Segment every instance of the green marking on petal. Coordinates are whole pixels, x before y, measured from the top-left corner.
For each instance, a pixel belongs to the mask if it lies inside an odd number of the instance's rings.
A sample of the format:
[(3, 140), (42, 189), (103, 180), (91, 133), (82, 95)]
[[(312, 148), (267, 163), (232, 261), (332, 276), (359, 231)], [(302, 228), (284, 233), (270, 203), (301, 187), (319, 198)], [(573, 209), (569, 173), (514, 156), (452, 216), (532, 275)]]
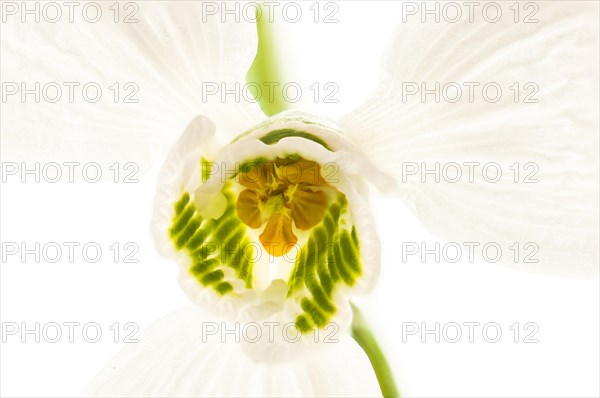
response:
[(215, 289), (219, 295), (224, 295), (228, 293), (233, 291), (233, 286), (228, 282), (219, 282), (215, 287)]
[[(202, 182), (206, 182), (209, 179), (212, 172), (213, 164), (205, 158), (203, 156), (201, 159), (201, 166)], [(189, 200), (189, 196), (188, 194), (188, 198)]]
[(312, 295), (316, 303), (318, 303), (319, 308), (326, 312), (330, 313), (334, 313), (336, 309), (332, 302), (331, 303), (330, 298), (326, 292), (319, 283), (316, 278), (312, 277), (307, 277), (305, 281), (308, 289)]
[(217, 259), (213, 258), (212, 259), (204, 260), (200, 262), (193, 265), (190, 270), (196, 277), (198, 277), (207, 272), (215, 268), (219, 263)]
[(341, 232), (340, 241), (341, 251), (344, 259), (344, 263), (348, 265), (355, 273), (360, 274), (361, 272), (361, 267), (358, 249), (356, 248), (348, 231), (345, 230)]
[(232, 214), (231, 216), (225, 219), (219, 219), (219, 223), (217, 227), (214, 232), (214, 240), (219, 243), (224, 242), (226, 237), (230, 236), (238, 228), (240, 223), (238, 218)]
[(302, 288), (304, 281), (304, 271), (306, 263), (307, 250), (301, 250), (296, 260), (294, 269), (293, 269), (289, 283), (290, 287), (287, 296), (288, 298), (291, 297), (294, 292)]
[(301, 302), (301, 307), (306, 315), (311, 318), (315, 325), (322, 327), (326, 325), (328, 321), (328, 316), (321, 311), (320, 307), (307, 298), (303, 298)]
[(214, 228), (215, 224), (215, 220), (211, 219), (207, 220), (200, 228), (199, 227), (189, 241), (187, 242), (186, 247), (189, 251), (193, 251), (197, 248), (203, 245), (206, 240)]
[(185, 192), (180, 199), (176, 202), (174, 207), (175, 209), (175, 214), (178, 215), (181, 213), (189, 201), (190, 199), (190, 195), (186, 192)]
[(240, 164), (239, 168), (239, 172), (243, 173), (247, 173), (248, 172), (253, 168), (261, 165), (267, 162), (269, 160), (265, 157), (259, 157), (254, 159), (246, 161)]
[[(243, 252), (241, 253), (242, 259), (237, 274), (239, 278), (245, 281), (246, 288), (252, 288), (252, 279), (253, 263), (251, 259), (254, 258), (254, 248), (250, 245), (250, 241), (247, 239), (245, 239), (242, 244), (240, 250)], [(249, 248), (251, 251), (249, 254)]]
[(302, 314), (297, 317), (295, 322), (295, 326), (300, 332), (304, 334), (308, 333), (313, 329), (314, 325), (307, 317), (306, 315)]
[(224, 272), (221, 270), (218, 270), (211, 272), (204, 275), (200, 278), (200, 282), (204, 285), (209, 285), (217, 282), (222, 280), (224, 277)]
[[(211, 288), (220, 296), (234, 292), (234, 285), (225, 279), (224, 266), (234, 269), (238, 278), (243, 281), (247, 288), (252, 288), (253, 270), (252, 256), (242, 249), (250, 244), (246, 234), (247, 228), (235, 214), (235, 197), (230, 188), (231, 183), (226, 183), (221, 192), (227, 201), (225, 212), (217, 219), (203, 219), (197, 211), (189, 193), (184, 191), (174, 205), (175, 213), (173, 219), (173, 223), (169, 229), (169, 234), (177, 250), (185, 250), (193, 261), (189, 271), (201, 285)], [(203, 164), (208, 162), (203, 158)]]
[(186, 245), (201, 225), (202, 219), (197, 213), (188, 223), (185, 227), (183, 231), (179, 235), (175, 243), (176, 247), (179, 249)]
[(171, 237), (173, 237), (177, 235), (184, 229), (188, 222), (192, 217), (195, 211), (193, 203), (188, 203), (180, 213), (176, 215), (175, 220), (170, 230)]
[(351, 270), (349, 270), (344, 260), (339, 242), (336, 242), (334, 248), (334, 254), (335, 258), (334, 263), (341, 278), (346, 285), (350, 286), (354, 285), (355, 279), (353, 278)]
[(194, 261), (202, 261), (206, 260), (210, 256), (214, 254), (218, 253), (218, 245), (212, 242), (207, 242), (201, 246), (196, 250), (190, 252), (190, 255)]
[(326, 259), (324, 261), (320, 261), (318, 265), (317, 274), (320, 282), (324, 291), (327, 295), (331, 294), (333, 290), (333, 281), (329, 273), (328, 265)]
[(304, 138), (310, 140), (319, 144), (329, 151), (333, 151), (326, 142), (320, 138), (310, 133), (302, 131), (291, 129), (281, 129), (272, 131), (258, 139), (268, 145), (276, 144), (282, 139), (288, 137), (297, 137)]
[(357, 247), (358, 249), (359, 245), (359, 242), (357, 232), (355, 227), (353, 226), (351, 234), (352, 240), (356, 248)]
[(322, 220), (327, 236), (332, 236), (334, 235), (336, 226), (333, 218), (330, 214), (326, 214)]
[(334, 284), (340, 280), (340, 276), (338, 270), (336, 262), (335, 249), (335, 243), (333, 243), (327, 246), (327, 265), (331, 279), (332, 284)]
[(338, 200), (330, 205), (322, 221), (314, 227), (305, 244), (301, 249), (290, 277), (287, 298), (298, 300), (303, 312), (296, 319), (295, 324), (297, 329), (304, 333), (310, 332), (314, 326), (324, 327), (337, 311), (334, 303), (333, 296), (335, 289), (341, 285), (353, 286), (358, 278), (362, 273), (358, 237), (355, 227), (350, 232), (345, 225), (345, 219), (340, 217), (348, 211), (347, 200), (343, 194), (339, 194)]

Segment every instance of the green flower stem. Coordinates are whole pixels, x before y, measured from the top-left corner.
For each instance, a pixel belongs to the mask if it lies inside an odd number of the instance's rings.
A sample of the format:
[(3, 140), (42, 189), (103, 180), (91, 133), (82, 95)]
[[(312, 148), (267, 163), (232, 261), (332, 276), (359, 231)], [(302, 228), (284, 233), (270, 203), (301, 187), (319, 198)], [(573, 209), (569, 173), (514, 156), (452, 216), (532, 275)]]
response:
[[(256, 56), (246, 75), (246, 83), (256, 83), (260, 87), (262, 96), (258, 97), (254, 96), (264, 114), (270, 116), (274, 115), (287, 109), (289, 104), (285, 99), (281, 87), (283, 79), (283, 69), (279, 58), (277, 49), (278, 45), (277, 40), (277, 36), (274, 31), (274, 27), (270, 22), (261, 4), (261, 10), (257, 9), (257, 22), (258, 44)], [(276, 83), (278, 84), (271, 94), (269, 87)]]
[(382, 351), (359, 310), (352, 302), (353, 319), (351, 328), (352, 336), (361, 347), (367, 355), (375, 372), (383, 397), (388, 398), (399, 398), (400, 395), (395, 383), (391, 369)]

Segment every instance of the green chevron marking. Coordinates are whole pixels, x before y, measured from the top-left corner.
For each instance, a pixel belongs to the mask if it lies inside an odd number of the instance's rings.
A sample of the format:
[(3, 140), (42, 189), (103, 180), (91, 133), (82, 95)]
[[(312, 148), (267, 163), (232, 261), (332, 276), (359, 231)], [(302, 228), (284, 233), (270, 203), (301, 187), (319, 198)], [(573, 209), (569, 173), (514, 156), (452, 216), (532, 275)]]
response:
[(262, 142), (268, 145), (276, 144), (278, 142), (282, 139), (288, 137), (297, 137), (304, 138), (317, 143), (324, 147), (326, 150), (332, 151), (328, 144), (323, 140), (315, 135), (307, 132), (291, 129), (282, 129), (278, 130), (274, 130), (259, 138)]

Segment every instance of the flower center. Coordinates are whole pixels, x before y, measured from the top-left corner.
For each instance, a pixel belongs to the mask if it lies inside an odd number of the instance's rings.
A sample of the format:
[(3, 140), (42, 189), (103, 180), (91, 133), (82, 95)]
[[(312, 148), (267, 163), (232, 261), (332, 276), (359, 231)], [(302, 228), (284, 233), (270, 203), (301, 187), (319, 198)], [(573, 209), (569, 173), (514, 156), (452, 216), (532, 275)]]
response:
[(288, 253), (298, 240), (293, 228), (300, 230), (309, 230), (322, 220), (328, 206), (330, 195), (335, 189), (324, 180), (321, 175), (321, 166), (315, 162), (296, 157), (278, 158), (272, 161), (262, 161), (240, 173), (238, 182), (247, 189), (241, 191), (237, 199), (236, 211), (242, 222), (251, 228), (258, 229), (266, 223), (266, 227), (259, 237), (261, 243), (270, 255), (278, 257)]

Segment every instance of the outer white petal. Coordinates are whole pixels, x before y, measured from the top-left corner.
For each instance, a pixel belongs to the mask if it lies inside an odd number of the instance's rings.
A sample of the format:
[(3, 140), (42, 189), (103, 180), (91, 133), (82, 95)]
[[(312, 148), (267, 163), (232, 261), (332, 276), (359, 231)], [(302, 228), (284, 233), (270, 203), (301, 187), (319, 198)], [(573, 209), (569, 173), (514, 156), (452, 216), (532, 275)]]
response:
[[(235, 334), (222, 335), (223, 329), (233, 330), (235, 325), (222, 323), (206, 317), (198, 308), (175, 311), (157, 321), (142, 334), (138, 342), (127, 346), (113, 358), (87, 387), (84, 396), (108, 397), (113, 396), (175, 397), (244, 396), (267, 397), (323, 396), (332, 397), (365, 397), (381, 396), (378, 384), (368, 359), (357, 343), (346, 333), (337, 335), (338, 342), (322, 344), (322, 349), (307, 355), (280, 362), (255, 361), (244, 353), (241, 345), (235, 342)], [(213, 330), (214, 325), (220, 331), (209, 336), (206, 330)], [(243, 341), (241, 332), (238, 336)]]
[[(220, 128), (219, 134), (234, 136), (260, 120), (261, 112), (257, 106), (229, 95), (224, 102), (221, 96), (223, 87), (231, 88), (244, 83), (244, 78), (256, 52), (257, 42), (256, 25), (243, 21), (236, 23), (232, 17), (222, 24), (220, 16), (203, 13), (203, 2), (164, 1), (133, 3), (124, 10), (121, 3), (119, 18), (123, 19), (133, 11), (132, 5), (139, 8), (133, 17), (138, 23), (113, 22), (114, 11), (108, 8), (112, 3), (100, 3), (103, 13), (98, 23), (88, 23), (76, 12), (73, 23), (69, 23), (66, 15), (57, 23), (27, 21), (21, 24), (19, 14), (8, 17), (2, 28), (2, 83), (25, 84), (29, 90), (39, 81), (41, 93), (47, 85), (48, 97), (54, 97), (54, 86), (61, 88), (62, 94), (58, 102), (52, 104), (42, 97), (37, 103), (31, 93), (22, 102), (20, 94), (8, 96), (2, 105), (2, 154), (4, 160), (47, 161), (96, 161), (110, 164), (114, 161), (135, 162), (144, 170), (161, 155), (196, 114), (209, 115)], [(84, 85), (91, 83), (88, 96), (94, 99), (96, 86), (102, 90), (100, 101), (93, 103), (85, 100), (82, 93)], [(219, 94), (204, 96), (206, 83), (213, 89), (218, 86)], [(72, 103), (65, 82), (75, 84)]]
[[(517, 241), (521, 247), (531, 241), (539, 245), (538, 263), (512, 263), (516, 267), (529, 270), (576, 274), (596, 273), (598, 265), (598, 18), (598, 4), (594, 2), (536, 2), (538, 23), (513, 22), (513, 14), (504, 15), (498, 23), (486, 23), (478, 13), (474, 24), (464, 14), (459, 23), (422, 23), (418, 14), (399, 27), (388, 50), (380, 88), (368, 102), (340, 122), (343, 132), (356, 142), (381, 168), (397, 178), (398, 193), (432, 231), (449, 240), (461, 242), (496, 242), (506, 250)], [(412, 161), (421, 169), (424, 161), (431, 170), (434, 164), (479, 162), (474, 183), (469, 182), (465, 166), (459, 183), (432, 182), (422, 183), (419, 176), (403, 175), (403, 166)], [(468, 88), (463, 85), (463, 98), (454, 104), (443, 99), (437, 104), (430, 95), (422, 102), (420, 95), (403, 98), (404, 83), (423, 83), (430, 89), (436, 84), (475, 82), (480, 84), (474, 103), (468, 101)], [(481, 87), (488, 82), (497, 82), (504, 90), (500, 101), (492, 104), (481, 99)], [(504, 173), (498, 183), (487, 183), (482, 177), (482, 166), (491, 162), (499, 163)], [(532, 87), (523, 89), (527, 81), (539, 85), (538, 103), (523, 103), (524, 96), (532, 92)], [(522, 183), (535, 166), (540, 166), (536, 176), (538, 183)], [(517, 81), (520, 85), (520, 99), (517, 104), (509, 87)], [(508, 167), (519, 161), (519, 183), (513, 183), (514, 173)]]

